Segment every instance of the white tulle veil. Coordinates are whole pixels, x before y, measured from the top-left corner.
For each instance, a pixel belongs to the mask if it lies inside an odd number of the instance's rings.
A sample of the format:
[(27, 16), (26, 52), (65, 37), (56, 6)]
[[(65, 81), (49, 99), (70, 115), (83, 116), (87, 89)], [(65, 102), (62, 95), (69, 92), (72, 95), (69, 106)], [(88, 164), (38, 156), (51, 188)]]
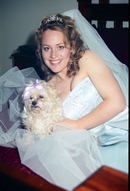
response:
[(63, 13), (63, 14), (71, 17), (74, 21), (78, 31), (81, 35), (81, 37), (84, 43), (84, 45), (101, 57), (106, 63), (109, 68), (110, 68), (117, 79), (123, 91), (127, 101), (127, 105), (128, 103), (128, 69), (126, 65), (120, 62), (110, 50), (105, 43), (96, 30), (82, 15), (79, 10), (75, 9), (73, 10), (67, 11)]
[[(23, 144), (22, 137), (26, 131), (24, 129), (20, 129), (20, 123), (19, 116), (21, 111), (20, 98), (21, 93), (23, 90), (25, 85), (29, 83), (30, 80), (34, 81), (39, 78), (39, 77), (33, 68), (24, 69), (20, 71), (16, 66), (0, 77), (0, 145), (11, 147), (18, 147), (20, 157), (22, 163), (30, 168), (35, 172), (50, 182), (68, 190), (71, 190), (94, 172), (98, 168), (103, 164), (102, 157), (97, 146), (97, 142), (90, 132), (83, 130), (77, 132), (63, 127), (63, 132), (58, 130), (62, 128), (56, 126), (54, 129), (54, 133), (42, 140), (37, 140), (30, 145)], [(63, 14), (71, 17), (75, 22), (77, 29), (80, 33), (86, 47), (93, 51), (101, 57), (106, 63), (109, 68), (110, 68), (117, 79), (121, 87), (126, 98), (128, 105), (128, 68), (115, 57), (105, 44), (104, 42), (97, 32), (81, 14), (78, 10), (73, 10), (67, 11), (63, 13)]]

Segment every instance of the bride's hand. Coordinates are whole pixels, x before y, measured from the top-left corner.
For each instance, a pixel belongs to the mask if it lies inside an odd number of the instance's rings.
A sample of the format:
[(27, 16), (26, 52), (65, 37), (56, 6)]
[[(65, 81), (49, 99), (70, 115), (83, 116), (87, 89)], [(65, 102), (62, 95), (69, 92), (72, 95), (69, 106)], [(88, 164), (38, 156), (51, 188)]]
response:
[(55, 124), (61, 125), (72, 128), (77, 129), (79, 129), (78, 125), (77, 120), (73, 120), (66, 118), (65, 119), (58, 123)]

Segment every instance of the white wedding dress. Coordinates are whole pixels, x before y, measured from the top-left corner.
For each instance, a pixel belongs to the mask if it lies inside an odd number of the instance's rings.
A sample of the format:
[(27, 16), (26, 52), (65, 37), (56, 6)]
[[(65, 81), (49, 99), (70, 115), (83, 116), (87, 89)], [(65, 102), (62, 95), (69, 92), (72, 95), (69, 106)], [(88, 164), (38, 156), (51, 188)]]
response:
[[(20, 122), (19, 117), (21, 110), (21, 102), (20, 104), (21, 93), (26, 85), (30, 80), (34, 81), (39, 78), (39, 77), (33, 68), (24, 69), (20, 71), (17, 67), (12, 68), (0, 77), (0, 145), (8, 147), (17, 147), (18, 149), (22, 164), (26, 165), (35, 172), (53, 184), (57, 185), (67, 190), (72, 190), (83, 181), (103, 165), (107, 165), (125, 172), (128, 173), (128, 98), (128, 88), (127, 84), (128, 80), (128, 68), (117, 60), (104, 43), (93, 27), (84, 19), (78, 10), (73, 10), (63, 13), (75, 19), (77, 28), (88, 47), (104, 59), (116, 77), (123, 91), (127, 101), (127, 105), (125, 110), (109, 121), (101, 125), (90, 130), (75, 130), (67, 127), (55, 125), (54, 130), (52, 134), (42, 139), (38, 139), (35, 135), (33, 143), (27, 144), (23, 141), (23, 137), (26, 132), (25, 130), (20, 128)], [(103, 100), (93, 85), (88, 76), (76, 86), (68, 95), (63, 103), (63, 107), (65, 116), (71, 119), (78, 119), (91, 111)], [(95, 44), (97, 45), (95, 49)], [(80, 30), (84, 28), (84, 30)]]

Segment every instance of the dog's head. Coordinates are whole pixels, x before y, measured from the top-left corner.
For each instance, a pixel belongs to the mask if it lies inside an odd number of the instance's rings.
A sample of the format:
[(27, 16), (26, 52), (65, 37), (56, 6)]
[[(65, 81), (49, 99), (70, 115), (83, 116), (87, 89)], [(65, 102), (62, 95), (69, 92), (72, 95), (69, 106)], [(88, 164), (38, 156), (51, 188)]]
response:
[(52, 110), (54, 106), (55, 108), (56, 103), (59, 103), (60, 100), (57, 97), (57, 92), (55, 88), (53, 86), (46, 82), (42, 80), (43, 81), (36, 80), (36, 82), (34, 83), (31, 82), (30, 84), (26, 86), (24, 91), (22, 95), (23, 103), (24, 101), (24, 106), (27, 112), (30, 112), (36, 114), (40, 114), (40, 112), (51, 112), (51, 108)]

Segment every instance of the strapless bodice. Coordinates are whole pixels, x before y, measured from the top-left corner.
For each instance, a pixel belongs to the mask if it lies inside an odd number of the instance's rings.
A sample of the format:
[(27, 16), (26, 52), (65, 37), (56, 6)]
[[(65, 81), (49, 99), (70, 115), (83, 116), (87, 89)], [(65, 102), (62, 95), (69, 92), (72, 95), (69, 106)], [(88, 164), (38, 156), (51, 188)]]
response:
[(72, 119), (76, 120), (76, 119), (80, 118), (85, 115), (91, 111), (95, 108), (97, 103), (97, 99), (100, 99), (100, 96), (96, 89), (93, 85), (89, 77), (87, 77), (78, 84), (69, 94), (66, 98), (63, 103), (64, 113), (66, 117)]

